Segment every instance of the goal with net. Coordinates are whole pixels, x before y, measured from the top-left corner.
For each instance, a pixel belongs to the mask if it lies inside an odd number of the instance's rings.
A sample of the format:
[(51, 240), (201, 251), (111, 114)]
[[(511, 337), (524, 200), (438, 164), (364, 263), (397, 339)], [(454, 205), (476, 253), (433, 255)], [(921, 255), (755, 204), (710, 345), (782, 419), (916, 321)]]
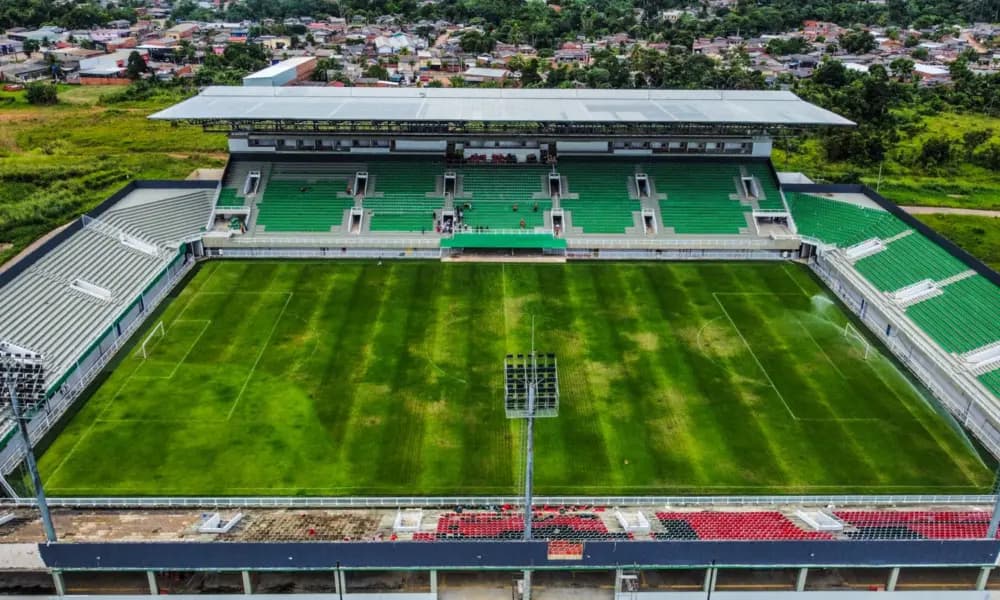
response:
[(150, 349), (149, 345), (152, 340), (158, 340), (165, 336), (165, 329), (162, 321), (159, 321), (153, 328), (143, 341), (141, 345), (141, 351), (143, 359), (147, 359)]
[(845, 338), (861, 349), (864, 359), (868, 359), (871, 352), (871, 345), (862, 333), (849, 322), (845, 324), (844, 333)]

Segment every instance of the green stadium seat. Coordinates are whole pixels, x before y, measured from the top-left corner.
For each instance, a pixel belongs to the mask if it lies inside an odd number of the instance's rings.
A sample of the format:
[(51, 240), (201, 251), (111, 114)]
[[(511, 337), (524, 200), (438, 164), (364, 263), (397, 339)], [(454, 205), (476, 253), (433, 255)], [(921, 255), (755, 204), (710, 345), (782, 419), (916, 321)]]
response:
[(943, 280), (967, 270), (966, 265), (933, 242), (919, 233), (915, 232), (889, 243), (884, 250), (857, 261), (854, 266), (863, 276), (882, 291), (894, 291), (926, 279)]
[(888, 239), (905, 231), (910, 228), (890, 213), (879, 209), (867, 208), (844, 202), (801, 193), (789, 192), (785, 196), (800, 234), (842, 247), (847, 247), (872, 238)]
[(765, 197), (757, 199), (758, 208), (762, 210), (770, 210), (781, 211), (786, 210), (778, 185), (769, 166), (765, 163), (749, 163), (744, 166), (746, 173), (756, 178)]
[(1000, 398), (1000, 369), (996, 369), (978, 377), (979, 381), (993, 394), (998, 398)]
[(570, 213), (572, 225), (590, 234), (624, 234), (626, 229), (636, 225), (633, 213), (641, 211), (640, 200), (630, 198), (628, 181), (636, 172), (635, 163), (615, 160), (587, 160), (561, 159), (558, 165), (558, 172), (565, 178), (568, 189), (563, 192), (578, 195), (576, 199), (562, 198), (560, 203), (562, 208)]
[(245, 206), (247, 200), (244, 196), (238, 195), (238, 191), (234, 188), (222, 188), (216, 203), (216, 207), (241, 207)]
[(427, 197), (428, 193), (436, 192), (436, 178), (444, 173), (444, 165), (439, 161), (397, 159), (392, 161), (371, 161), (365, 166), (369, 175), (368, 193), (363, 202), (364, 208), (372, 212), (369, 229), (373, 231), (429, 231), (434, 229), (434, 212), (443, 209), (444, 199), (440, 197)]
[(1000, 340), (1000, 295), (1000, 289), (980, 274), (954, 282), (943, 289), (944, 293), (907, 307), (906, 313), (915, 323), (948, 352), (965, 353)]
[(354, 205), (354, 198), (339, 196), (346, 190), (346, 178), (339, 181), (308, 182), (303, 180), (289, 181), (271, 179), (267, 184), (258, 207), (257, 226), (264, 226), (266, 232), (324, 232), (342, 224), (344, 211)]
[(669, 162), (665, 161), (645, 165), (644, 170), (653, 180), (653, 186), (657, 194), (666, 194), (667, 198), (658, 201), (664, 227), (672, 227), (677, 234), (740, 234), (741, 230), (748, 227), (747, 216), (752, 209), (731, 198), (737, 191), (735, 182), (740, 175), (739, 162)]
[(469, 206), (463, 212), (463, 223), (471, 228), (486, 227), (493, 229), (519, 229), (522, 219), (528, 229), (544, 226), (544, 212), (552, 209), (551, 199), (534, 199), (532, 195), (545, 191), (547, 168), (536, 166), (466, 166), (455, 170), (461, 178), (463, 197), (454, 199), (456, 206)]

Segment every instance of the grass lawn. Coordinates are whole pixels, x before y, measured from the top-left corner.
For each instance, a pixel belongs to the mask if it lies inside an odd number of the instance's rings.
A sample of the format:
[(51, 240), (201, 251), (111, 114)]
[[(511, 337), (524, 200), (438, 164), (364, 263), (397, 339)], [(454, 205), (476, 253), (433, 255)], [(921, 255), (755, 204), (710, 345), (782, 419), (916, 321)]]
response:
[(23, 92), (0, 92), (0, 263), (46, 232), (73, 219), (105, 199), (132, 179), (184, 179), (194, 168), (222, 166), (225, 162), (225, 136), (204, 133), (199, 127), (171, 127), (168, 123), (148, 121), (149, 114), (178, 100), (176, 96), (104, 106), (99, 96), (114, 91), (102, 86), (59, 86), (60, 104), (42, 107), (26, 104)]
[(152, 337), (147, 359), (134, 347), (41, 457), (41, 469), (50, 495), (377, 495), (518, 493), (521, 475), (522, 424), (504, 419), (500, 370), (504, 354), (529, 349), (531, 314), (536, 316), (538, 349), (558, 354), (562, 399), (559, 417), (538, 423), (536, 489), (539, 494), (599, 494), (987, 492), (993, 477), (961, 434), (932, 409), (889, 361), (877, 356), (865, 362), (858, 343), (841, 335), (846, 317), (802, 266), (775, 264), (445, 264), (426, 262), (362, 262), (218, 261), (205, 264), (163, 310), (165, 335)]
[(981, 260), (993, 269), (1000, 271), (1000, 218), (963, 215), (939, 214), (922, 214), (915, 217), (920, 220), (967, 251)]

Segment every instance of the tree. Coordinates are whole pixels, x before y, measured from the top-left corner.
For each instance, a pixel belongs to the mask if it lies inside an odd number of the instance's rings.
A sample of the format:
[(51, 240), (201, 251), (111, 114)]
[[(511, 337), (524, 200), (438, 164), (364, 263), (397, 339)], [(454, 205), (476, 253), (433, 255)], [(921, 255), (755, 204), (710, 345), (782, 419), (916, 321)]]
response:
[(459, 41), (461, 49), (465, 52), (474, 53), (487, 53), (493, 50), (496, 41), (488, 34), (482, 33), (476, 30), (469, 30), (462, 34)]
[(979, 129), (968, 131), (963, 134), (963, 144), (968, 157), (971, 158), (975, 150), (992, 137), (993, 130), (989, 128), (984, 129)]
[(26, 91), (26, 99), (30, 105), (53, 105), (58, 103), (57, 87), (51, 83), (35, 82), (28, 84)]
[(766, 48), (768, 53), (773, 56), (784, 56), (801, 53), (807, 51), (811, 45), (807, 41), (800, 37), (793, 37), (788, 39), (774, 38), (769, 41)]
[(135, 81), (139, 79), (147, 72), (148, 68), (142, 55), (137, 51), (133, 50), (128, 57), (126, 69), (126, 76), (133, 81)]
[(373, 64), (364, 71), (364, 76), (368, 78), (373, 78), (379, 80), (386, 80), (389, 78), (389, 74), (386, 68), (379, 64)]
[(853, 31), (841, 36), (839, 41), (842, 48), (846, 51), (853, 54), (862, 54), (873, 51), (878, 45), (873, 35), (867, 31)]
[(911, 53), (911, 57), (916, 60), (927, 60), (929, 57), (929, 50), (925, 47), (915, 47)]
[(937, 136), (925, 140), (918, 157), (918, 162), (925, 166), (939, 166), (944, 165), (950, 162), (952, 158), (952, 143), (950, 139), (945, 137)]
[(23, 42), (23, 50), (28, 58), (34, 53), (39, 51), (41, 47), (40, 43), (34, 39), (28, 39)]
[(903, 57), (892, 60), (889, 66), (894, 76), (900, 81), (908, 81), (912, 78), (915, 64), (913, 60)]
[(812, 80), (816, 83), (835, 88), (842, 86), (847, 82), (847, 71), (843, 64), (838, 60), (828, 59), (824, 59), (813, 73)]

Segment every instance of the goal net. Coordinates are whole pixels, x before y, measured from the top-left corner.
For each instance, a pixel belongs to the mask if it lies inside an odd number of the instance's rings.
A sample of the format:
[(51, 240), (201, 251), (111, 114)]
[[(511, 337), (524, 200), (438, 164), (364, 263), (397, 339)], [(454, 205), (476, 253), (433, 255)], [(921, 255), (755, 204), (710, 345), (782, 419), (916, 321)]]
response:
[(146, 359), (151, 349), (150, 342), (156, 340), (156, 341), (165, 336), (165, 329), (162, 321), (159, 321), (153, 328), (143, 341), (141, 345), (141, 352), (143, 359)]
[(861, 350), (864, 359), (868, 359), (871, 352), (871, 345), (862, 333), (858, 330), (849, 322), (844, 325), (845, 326), (843, 334), (848, 341)]

